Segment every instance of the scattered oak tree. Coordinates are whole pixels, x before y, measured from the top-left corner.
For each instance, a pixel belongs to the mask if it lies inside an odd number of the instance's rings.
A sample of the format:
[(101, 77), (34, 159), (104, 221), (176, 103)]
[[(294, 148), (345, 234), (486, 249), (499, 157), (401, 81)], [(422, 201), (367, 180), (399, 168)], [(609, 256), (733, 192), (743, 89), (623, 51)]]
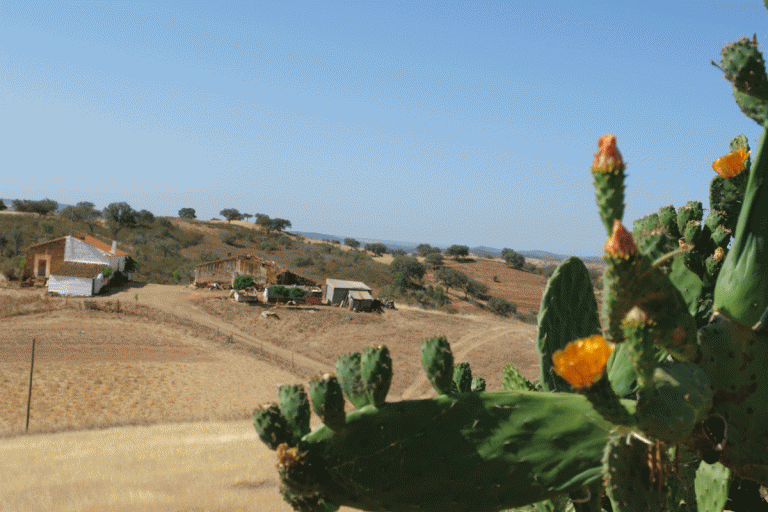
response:
[(91, 233), (92, 233), (102, 214), (103, 213), (95, 209), (95, 205), (90, 202), (80, 202), (73, 206), (69, 206), (63, 209), (60, 213), (60, 218), (67, 219), (74, 222), (80, 222), (84, 223), (88, 226)]
[(345, 238), (344, 243), (346, 245), (354, 249), (356, 249), (360, 247), (361, 243), (355, 239), (351, 238)]
[(0, 199), (0, 211), (6, 210), (7, 208), (7, 207), (4, 202)]
[(387, 246), (382, 243), (369, 243), (365, 245), (364, 249), (367, 251), (373, 252), (375, 256), (381, 256), (387, 252)]
[(242, 220), (242, 215), (237, 209), (229, 208), (228, 209), (224, 209), (220, 211), (220, 215), (222, 215), (227, 221), (229, 224), (233, 220)]
[(441, 249), (437, 247), (434, 247), (429, 244), (421, 244), (417, 246), (416, 251), (419, 256), (425, 257), (429, 254), (441, 254)]
[(181, 208), (178, 212), (178, 214), (179, 218), (188, 219), (196, 219), (196, 214), (195, 209), (191, 208)]
[(459, 259), (468, 257), (469, 253), (469, 248), (465, 245), (452, 245), (446, 250), (445, 255), (453, 257), (457, 260)]
[(462, 272), (450, 267), (442, 267), (436, 272), (436, 277), (445, 287), (447, 292), (451, 288), (464, 288), (469, 279), (467, 275)]
[(46, 216), (58, 209), (58, 205), (57, 201), (47, 198), (39, 201), (27, 200), (12, 200), (13, 209), (19, 212), (34, 213), (38, 214), (42, 216)]
[(442, 266), (444, 262), (442, 254), (438, 252), (428, 253), (425, 257), (425, 264), (434, 270)]
[(397, 277), (398, 274), (402, 273), (404, 280), (411, 282), (416, 281), (421, 282), (426, 272), (426, 268), (414, 257), (401, 256), (394, 259), (390, 265), (391, 272)]
[(505, 261), (507, 265), (513, 268), (518, 270), (522, 270), (525, 264), (525, 260), (524, 256), (518, 253), (513, 250), (505, 247), (502, 251), (502, 257)]
[(142, 209), (136, 213), (135, 217), (137, 223), (149, 226), (154, 222), (155, 218), (154, 214), (146, 209)]
[(111, 233), (113, 238), (117, 238), (117, 233), (123, 228), (128, 227), (132, 227), (136, 225), (136, 212), (125, 202), (116, 202), (108, 205), (103, 211), (102, 215), (107, 222), (107, 226)]

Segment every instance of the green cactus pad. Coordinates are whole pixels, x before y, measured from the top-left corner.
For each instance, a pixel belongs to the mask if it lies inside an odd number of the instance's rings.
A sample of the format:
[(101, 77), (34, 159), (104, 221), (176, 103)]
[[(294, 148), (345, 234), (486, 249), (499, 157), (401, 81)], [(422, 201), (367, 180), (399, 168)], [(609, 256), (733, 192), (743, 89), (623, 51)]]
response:
[(336, 360), (337, 377), (345, 396), (352, 403), (355, 408), (361, 408), (370, 403), (361, 374), (361, 353), (350, 353), (341, 356)]
[(676, 239), (680, 238), (680, 234), (677, 222), (677, 214), (673, 205), (660, 208), (658, 215), (659, 222), (662, 228), (668, 233), (671, 238)]
[(502, 373), (501, 385), (503, 391), (532, 391), (536, 388), (530, 381), (520, 374), (518, 370), (514, 365), (508, 364), (503, 368)]
[(393, 375), (392, 362), (388, 349), (384, 346), (365, 348), (362, 353), (360, 366), (362, 382), (365, 387), (365, 391), (368, 397), (368, 403), (378, 406), (384, 403), (387, 394), (391, 384)]
[(670, 444), (680, 444), (689, 437), (695, 425), (704, 419), (711, 407), (713, 394), (708, 377), (700, 368), (692, 363), (681, 363), (675, 362), (665, 364), (655, 370), (653, 389), (641, 391), (641, 397), (637, 404), (638, 428), (647, 435)]
[(709, 197), (711, 210), (719, 212), (722, 218), (719, 224), (732, 231), (735, 231), (737, 224), (739, 215), (744, 199), (743, 193), (727, 180), (719, 176), (715, 176), (710, 183), (710, 190)]
[(750, 39), (746, 37), (723, 47), (721, 51), (721, 68), (724, 72), (726, 77), (733, 85), (735, 98), (742, 111), (761, 126), (765, 125), (766, 106), (768, 105), (768, 79), (762, 54), (757, 48), (756, 38)]
[[(300, 494), (305, 491), (319, 493), (332, 503), (368, 511), (488, 512), (517, 507), (551, 498), (600, 481), (600, 457), (612, 426), (597, 415), (583, 396), (561, 393), (529, 392), (480, 392), (424, 400), (389, 402), (379, 408), (367, 407), (348, 413), (344, 430), (338, 434), (323, 425), (302, 440), (302, 453), (290, 458), (307, 464), (288, 465), (284, 480), (288, 486), (297, 479), (300, 489), (290, 488)], [(296, 467), (300, 474), (293, 478), (290, 467)], [(631, 409), (634, 403), (627, 401), (625, 405)]]
[(625, 173), (622, 171), (609, 173), (597, 172), (593, 172), (594, 184), (596, 191), (596, 199), (601, 219), (609, 237), (612, 232), (614, 220), (621, 220), (622, 219), (625, 206), (624, 201), (624, 185)]
[(464, 362), (460, 363), (455, 363), (453, 371), (453, 383), (452, 390), (456, 393), (468, 393), (472, 391), (471, 387), (472, 385), (472, 372), (469, 363)]
[(315, 376), (310, 382), (309, 393), (313, 409), (326, 426), (334, 430), (340, 430), (344, 425), (345, 419), (343, 391), (336, 377), (330, 374), (326, 374)]
[(422, 365), (432, 385), (439, 394), (444, 395), (450, 394), (453, 381), (453, 370), (454, 366), (453, 357), (449, 344), (445, 337), (439, 337), (427, 339), (422, 342), (421, 351)]
[(279, 491), (284, 500), (291, 505), (294, 510), (298, 512), (336, 512), (340, 507), (327, 501), (319, 493), (298, 494), (289, 489), (285, 485), (281, 485)]
[(479, 377), (473, 377), (471, 385), (471, 391), (474, 392), (478, 392), (485, 391), (486, 389), (486, 382), (483, 378)]
[(768, 184), (768, 153), (766, 136), (768, 129), (764, 129), (758, 144), (757, 154), (754, 160), (733, 240), (718, 277), (714, 292), (714, 309), (721, 311), (731, 319), (750, 326), (754, 325), (768, 306), (768, 221)]
[[(633, 437), (614, 436), (606, 444), (603, 457), (603, 472), (607, 495), (610, 499), (614, 512), (634, 512), (638, 511), (659, 512), (667, 512), (667, 489), (664, 476), (651, 470), (649, 463), (650, 449), (655, 448)], [(658, 465), (663, 468), (665, 464), (666, 450), (661, 450), (661, 459)]]
[(697, 201), (688, 201), (686, 204), (678, 209), (677, 215), (678, 229), (682, 235), (685, 231), (686, 227), (691, 221), (702, 221), (703, 217), (703, 206), (701, 202)]
[[(701, 355), (698, 365), (709, 377), (714, 393), (711, 414), (724, 419), (727, 432), (722, 433), (726, 441), (719, 455), (719, 461), (744, 478), (768, 485), (768, 452), (765, 447), (765, 440), (768, 436), (768, 409), (765, 404), (768, 397), (768, 336), (759, 334), (742, 324), (732, 321), (721, 315), (716, 315), (710, 324), (702, 328), (699, 335)], [(701, 437), (695, 444), (702, 452), (713, 448), (712, 443)]]
[(552, 354), (573, 340), (583, 338), (601, 332), (596, 300), (589, 272), (583, 262), (578, 257), (569, 257), (561, 263), (550, 278), (541, 300), (538, 318), (538, 334), (536, 346), (540, 356), (541, 379), (542, 387), (546, 390), (558, 390), (567, 391), (571, 389), (570, 385), (552, 371)]
[(260, 438), (270, 449), (276, 450), (279, 445), (285, 443), (291, 444), (294, 440), (293, 433), (289, 427), (286, 419), (282, 414), (277, 404), (269, 404), (257, 407), (254, 411), (254, 427)]
[(699, 512), (719, 512), (723, 511), (728, 500), (729, 484), (731, 473), (729, 469), (719, 463), (709, 464), (705, 462), (701, 462), (695, 477), (695, 481), (696, 499)]
[(283, 385), (279, 387), (278, 400), (281, 413), (286, 418), (289, 429), (293, 432), (294, 438), (294, 444), (305, 435), (310, 432), (310, 404), (303, 385), (299, 384), (295, 385)]

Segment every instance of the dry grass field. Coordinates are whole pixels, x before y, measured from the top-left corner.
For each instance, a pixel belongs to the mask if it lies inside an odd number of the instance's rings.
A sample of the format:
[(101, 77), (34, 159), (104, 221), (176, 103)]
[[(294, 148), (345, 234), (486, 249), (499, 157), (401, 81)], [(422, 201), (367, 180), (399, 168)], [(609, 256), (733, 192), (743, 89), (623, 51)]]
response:
[[(279, 319), (261, 317), (264, 307), (234, 303), (225, 292), (196, 291), (181, 286), (137, 285), (109, 296), (95, 298), (96, 309), (84, 309), (82, 299), (53, 298), (32, 290), (0, 289), (0, 457), (0, 511), (49, 510), (290, 510), (278, 495), (274, 456), (258, 440), (248, 419), (255, 405), (276, 400), (278, 383), (306, 382), (316, 373), (332, 371), (336, 356), (374, 344), (387, 344), (393, 357), (395, 374), (390, 399), (435, 396), (420, 367), (419, 348), (424, 337), (447, 335), (458, 361), (470, 361), (474, 374), (486, 378), (489, 389), (499, 389), (502, 366), (512, 361), (531, 379), (539, 375), (534, 343), (536, 326), (481, 313), (452, 315), (404, 307), (379, 313), (356, 314), (332, 307), (271, 308)], [(509, 285), (507, 298), (536, 309), (545, 284), (543, 279), (521, 286)], [(29, 435), (23, 435), (32, 338), (37, 341)], [(464, 264), (463, 272), (482, 271), (482, 262)]]

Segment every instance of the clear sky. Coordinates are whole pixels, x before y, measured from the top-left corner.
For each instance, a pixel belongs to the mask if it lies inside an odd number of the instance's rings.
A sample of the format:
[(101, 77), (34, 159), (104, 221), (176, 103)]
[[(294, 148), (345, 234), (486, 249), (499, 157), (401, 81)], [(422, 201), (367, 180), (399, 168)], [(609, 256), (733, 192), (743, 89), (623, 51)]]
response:
[(665, 2), (600, 1), (552, 2), (324, 1), (30, 1), (2, 0), (0, 4), (0, 198), (53, 199), (69, 204), (91, 200), (99, 209), (118, 200), (159, 215), (175, 216), (181, 207), (195, 207), (199, 219), (211, 219), (225, 208), (289, 219), (295, 231), (312, 231), (347, 237), (548, 251), (585, 256), (599, 254), (606, 235), (598, 216), (589, 169), (600, 135), (614, 133), (628, 169), (625, 224), (666, 205), (707, 200), (712, 161), (727, 152), (730, 139), (743, 132), (755, 146), (761, 129), (738, 110), (723, 74), (709, 63), (725, 44), (756, 32), (763, 46), (768, 12), (760, 0)]

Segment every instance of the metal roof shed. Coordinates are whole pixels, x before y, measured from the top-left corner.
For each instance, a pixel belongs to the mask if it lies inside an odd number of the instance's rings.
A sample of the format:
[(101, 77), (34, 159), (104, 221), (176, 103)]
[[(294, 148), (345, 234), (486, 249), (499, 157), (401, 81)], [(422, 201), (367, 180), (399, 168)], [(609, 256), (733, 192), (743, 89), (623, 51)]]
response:
[(346, 297), (349, 291), (366, 291), (370, 293), (372, 289), (364, 283), (360, 282), (331, 279), (326, 279), (325, 300), (326, 304), (340, 304)]

